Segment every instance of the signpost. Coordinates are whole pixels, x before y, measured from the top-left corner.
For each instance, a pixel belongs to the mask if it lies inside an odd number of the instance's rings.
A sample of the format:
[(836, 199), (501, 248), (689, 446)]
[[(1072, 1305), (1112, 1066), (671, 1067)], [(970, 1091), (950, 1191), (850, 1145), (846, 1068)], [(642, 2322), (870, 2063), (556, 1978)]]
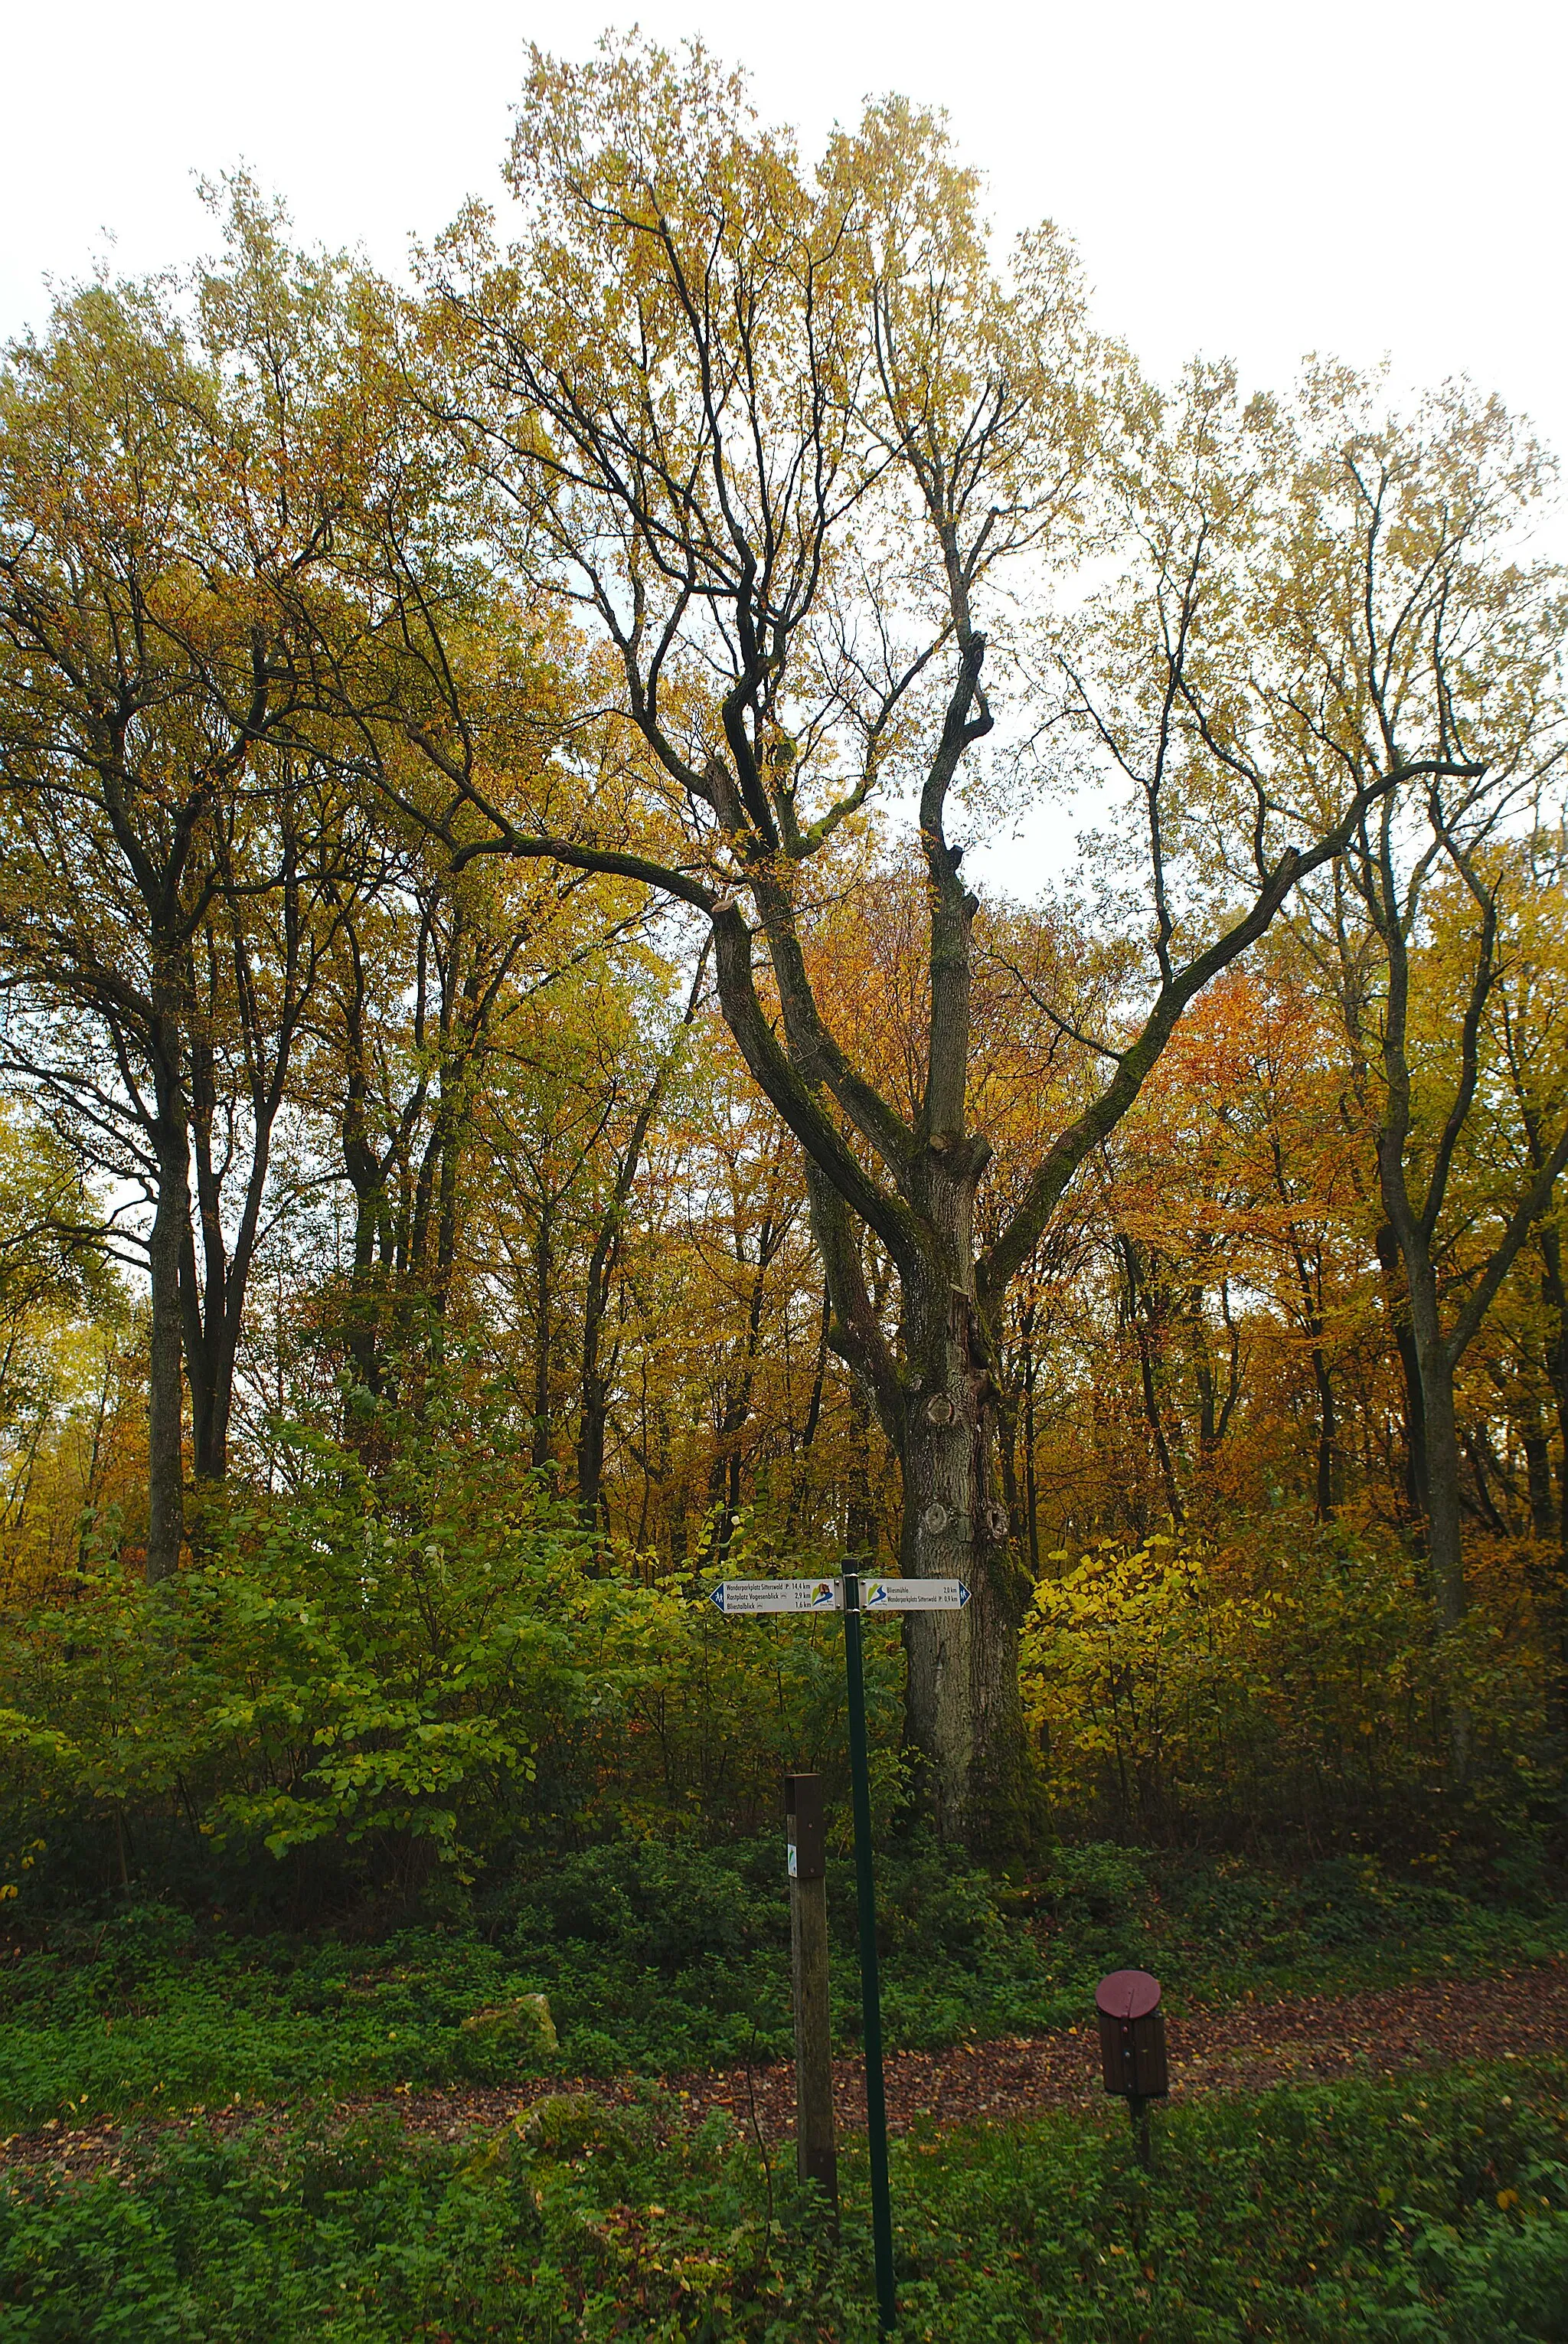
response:
[(720, 1581), (710, 1591), (709, 1599), (726, 1616), (794, 1613), (838, 1610), (841, 1603), (840, 1582), (835, 1579), (793, 1579)]
[(710, 1600), (727, 1617), (842, 1611), (844, 1619), (849, 1760), (856, 1864), (873, 2245), (879, 2325), (890, 2329), (896, 2319), (891, 2226), (862, 1645), (862, 1620), (867, 1612), (963, 1609), (970, 1591), (960, 1580), (875, 1578), (849, 1570), (840, 1579), (719, 1581), (710, 1591)]
[(845, 1645), (849, 1754), (862, 1993), (865, 2080), (874, 2261), (879, 2324), (890, 2329), (896, 2319), (873, 1864), (859, 1574), (845, 1573)]
[(861, 1607), (864, 1612), (889, 1611), (907, 1612), (962, 1609), (970, 1600), (970, 1589), (959, 1579), (915, 1578), (878, 1579), (867, 1577), (861, 1580)]

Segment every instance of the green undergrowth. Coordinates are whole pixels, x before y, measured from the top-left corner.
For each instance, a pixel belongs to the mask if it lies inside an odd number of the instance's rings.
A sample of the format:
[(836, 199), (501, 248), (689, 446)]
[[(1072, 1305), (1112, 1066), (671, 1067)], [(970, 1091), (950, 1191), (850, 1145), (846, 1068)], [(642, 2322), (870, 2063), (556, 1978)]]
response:
[[(405, 2085), (504, 2085), (527, 2075), (661, 2074), (789, 2053), (787, 1911), (778, 1844), (770, 1838), (713, 1847), (629, 1840), (566, 1858), (456, 1925), (412, 1928), (377, 1943), (226, 1934), (169, 1906), (136, 1904), (15, 1952), (0, 1971), (0, 2130), (59, 2118), (387, 2090)], [(931, 2048), (963, 2037), (1035, 2032), (1083, 2020), (1099, 1975), (1126, 1964), (1152, 1966), (1180, 2002), (1364, 1984), (1428, 1970), (1456, 1976), (1568, 1951), (1568, 1915), (1542, 1890), (1468, 1896), (1424, 1871), (1400, 1878), (1370, 1860), (1339, 1860), (1293, 1876), (1236, 1864), (1167, 1864), (1110, 1844), (1060, 1849), (1036, 1879), (998, 1884), (919, 1844), (889, 1853), (880, 1871), (885, 2020), (891, 2045)], [(859, 1978), (849, 1866), (832, 1880), (834, 2025), (845, 2048), (859, 2040)]]
[[(797, 2191), (780, 2143), (767, 2170), (754, 2142), (716, 2116), (697, 2135), (661, 2147), (657, 2098), (613, 2115), (566, 2096), (544, 2104), (520, 2130), (458, 2147), (414, 2144), (388, 2123), (147, 2139), (119, 2173), (75, 2183), (13, 2173), (0, 2197), (0, 2334), (17, 2344), (299, 2344), (323, 2337), (355, 2344), (505, 2337), (521, 2344), (611, 2339), (871, 2344), (864, 2157), (846, 2158), (844, 2243), (832, 2246), (819, 2202)], [(895, 2142), (892, 2159), (901, 2343), (1218, 2344), (1268, 2337), (1337, 2344), (1506, 2344), (1568, 2337), (1568, 2156), (1561, 2103), (1568, 2065), (1520, 2065), (1396, 2086), (1359, 2082), (1161, 2110), (1152, 2176), (1140, 2170), (1124, 2124), (1073, 2117)]]

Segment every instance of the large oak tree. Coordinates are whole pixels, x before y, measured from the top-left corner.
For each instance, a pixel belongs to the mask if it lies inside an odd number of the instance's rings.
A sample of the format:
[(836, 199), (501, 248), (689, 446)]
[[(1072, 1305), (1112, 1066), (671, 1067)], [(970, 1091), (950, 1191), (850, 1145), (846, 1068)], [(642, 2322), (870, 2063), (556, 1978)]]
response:
[[(1004, 274), (990, 261), (973, 177), (957, 167), (938, 123), (890, 100), (833, 141), (815, 175), (699, 47), (681, 63), (629, 43), (578, 69), (536, 55), (511, 155), (522, 231), (502, 250), (483, 215), (467, 216), (438, 253), (417, 338), (417, 405), (466, 480), (470, 531), (484, 500), (498, 591), (567, 598), (603, 648), (588, 671), (630, 745), (603, 788), (565, 757), (521, 788), (489, 759), (452, 662), (426, 655), (448, 692), (445, 718), (405, 729), (428, 769), (407, 807), (465, 854), (503, 852), (638, 880), (710, 924), (719, 1005), (748, 1066), (800, 1145), (836, 1346), (868, 1391), (902, 1469), (901, 1568), (969, 1581), (969, 1612), (910, 1622), (908, 1725), (941, 1828), (998, 1844), (1026, 1828), (1027, 1772), (1017, 1688), (1017, 1632), (1030, 1585), (1012, 1549), (998, 1461), (1000, 1305), (1085, 1160), (1127, 1111), (1194, 996), (1264, 933), (1303, 875), (1332, 861), (1389, 789), (1470, 762), (1447, 736), (1402, 739), (1381, 764), (1303, 793), (1288, 762), (1231, 755), (1208, 696), (1207, 630), (1233, 612), (1269, 474), (1223, 375), (1200, 375), (1165, 409), (1090, 331), (1070, 257), (1049, 228), (1022, 240)], [(1034, 1166), (983, 1247), (975, 1212), (991, 1145), (969, 1115), (977, 910), (954, 825), (983, 821), (984, 781), (1033, 762), (1024, 744), (1051, 716), (1075, 726), (1094, 778), (1122, 784), (1145, 907), (1146, 972), (1107, 1033), (1076, 1037), (1101, 1072), (1066, 1127), (1039, 1131)], [(927, 897), (923, 1084), (914, 1114), (900, 1111), (844, 1043), (812, 971), (819, 913), (865, 868), (869, 822), (912, 817)], [(1041, 662), (1021, 614), (1068, 556), (1103, 551), (1115, 528), (1130, 578), (1101, 624), (1082, 623)]]

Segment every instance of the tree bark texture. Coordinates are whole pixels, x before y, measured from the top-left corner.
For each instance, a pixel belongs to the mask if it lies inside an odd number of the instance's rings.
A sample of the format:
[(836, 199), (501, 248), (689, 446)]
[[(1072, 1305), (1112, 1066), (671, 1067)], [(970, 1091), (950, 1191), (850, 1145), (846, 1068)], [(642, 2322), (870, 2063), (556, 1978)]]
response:
[(148, 1520), (146, 1573), (149, 1582), (167, 1579), (177, 1570), (184, 1534), (183, 1375), (184, 1323), (181, 1287), (185, 1253), (189, 1241), (188, 1113), (181, 1079), (182, 1034), (178, 975), (165, 954), (155, 964), (152, 1038), (158, 1194), (147, 1248), (150, 1284)]
[[(905, 1622), (908, 1732), (925, 1765), (925, 1790), (940, 1833), (962, 1837), (979, 1853), (1002, 1852), (1029, 1838), (1033, 1820), (1019, 1682), (1019, 1638), (1032, 1584), (1012, 1556), (1009, 1511), (1000, 1489), (995, 1350), (979, 1319), (971, 1267), (960, 1278), (912, 1281), (904, 1288), (901, 1349), (910, 1369), (899, 1449), (903, 1484), (900, 1568), (908, 1576), (958, 1577), (970, 1588), (970, 1602), (963, 1612), (910, 1614)], [(973, 1201), (955, 1181), (950, 1200), (954, 1220), (966, 1220)]]

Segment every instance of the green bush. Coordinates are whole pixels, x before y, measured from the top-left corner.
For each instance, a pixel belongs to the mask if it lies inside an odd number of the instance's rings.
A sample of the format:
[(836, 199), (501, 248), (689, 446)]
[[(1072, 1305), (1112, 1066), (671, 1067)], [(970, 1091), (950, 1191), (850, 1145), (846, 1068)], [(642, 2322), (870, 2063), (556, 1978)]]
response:
[[(112, 1561), (75, 1573), (59, 1599), (0, 1629), (0, 1896), (35, 1926), (75, 1910), (97, 1915), (131, 1888), (273, 1922), (391, 1904), (402, 1917), (461, 1915), (469, 1887), (538, 1873), (542, 1847), (565, 1854), (607, 1837), (677, 1842), (727, 1823), (752, 1830), (777, 1810), (783, 1771), (813, 1763), (837, 1790), (844, 1780), (843, 1672), (838, 1628), (817, 1619), (726, 1622), (691, 1575), (646, 1584), (638, 1567), (599, 1568), (576, 1519), (528, 1480), (484, 1413), (439, 1409), (404, 1437), (374, 1480), (356, 1458), (317, 1438), (297, 1440), (299, 1487), (271, 1500), (236, 1490), (204, 1506), (199, 1555), (171, 1581), (152, 1588)], [(897, 1804), (900, 1653), (895, 1634), (868, 1639), (868, 1687), (880, 1804)], [(709, 1909), (698, 1933), (724, 1924)]]
[[(1024, 1703), (1044, 1748), (1044, 1783), (1057, 1813), (1072, 1825), (1178, 1845), (1204, 1840), (1319, 1847), (1362, 1841), (1409, 1853), (1467, 1840), (1495, 1856), (1561, 1833), (1562, 1745), (1548, 1728), (1551, 1662), (1517, 1554), (1498, 1543), (1473, 1558), (1470, 1608), (1461, 1625), (1445, 1629), (1422, 1566), (1398, 1531), (1373, 1521), (1320, 1523), (1283, 1507), (1204, 1540), (1154, 1534), (1136, 1547), (1102, 1538), (1087, 1552), (1058, 1552), (1059, 1576), (1041, 1580), (1022, 1637)], [(1446, 1723), (1456, 1700), (1472, 1717), (1472, 1746), (1464, 1785), (1455, 1784)]]
[[(148, 2143), (121, 2173), (78, 2185), (14, 2172), (0, 2197), (0, 2329), (21, 2344), (400, 2344), (421, 2335), (462, 2344), (503, 2334), (519, 2344), (599, 2344), (631, 2333), (664, 2344), (869, 2344), (874, 2334), (863, 2154), (846, 2156), (844, 2243), (835, 2249), (816, 2204), (795, 2188), (783, 2143), (764, 2167), (751, 2141), (719, 2118), (660, 2142), (670, 2114), (655, 2100), (611, 2115), (568, 2096), (487, 2142), (420, 2145), (382, 2124)], [(1553, 2344), (1568, 2336), (1568, 2180), (1561, 2098), (1568, 2070), (1557, 2064), (1393, 2086), (1362, 2084), (1172, 2107), (1160, 2118), (1155, 2173), (1137, 2167), (1125, 2124), (1074, 2118), (896, 2141), (891, 2157), (900, 2344), (1236, 2344), (1269, 2337), (1332, 2344)]]
[[(94, 2114), (462, 2083), (504, 2085), (526, 2076), (670, 2072), (790, 2055), (787, 1906), (781, 1840), (770, 1833), (710, 1845), (622, 1841), (552, 1861), (477, 1908), (473, 1925), (400, 1929), (373, 1943), (275, 1934), (236, 1935), (167, 1905), (135, 1904), (11, 1957), (0, 2016), (0, 2129), (85, 2110)], [(1226, 1859), (1178, 1863), (1101, 1845), (1057, 1852), (1040, 1879), (999, 1886), (918, 1836), (892, 1841), (879, 1855), (884, 2025), (891, 2046), (930, 2049), (970, 2036), (1028, 2034), (1084, 2021), (1099, 1975), (1129, 1964), (1155, 1968), (1172, 2005), (1296, 1988), (1341, 1990), (1363, 1982), (1548, 1957), (1568, 1950), (1568, 1911), (1482, 1904), (1421, 1879), (1410, 1885), (1365, 1859), (1292, 1875)], [(860, 2039), (859, 1973), (851, 1867), (840, 1854), (830, 1865), (831, 2002), (836, 2040), (851, 2049)], [(540, 2026), (493, 2018), (543, 1994), (558, 2039), (553, 2051)]]
[(575, 1944), (638, 1966), (671, 1975), (701, 1960), (735, 1961), (781, 1939), (788, 1922), (780, 1884), (783, 1874), (782, 1836), (774, 1839), (708, 1847), (681, 1841), (624, 1840), (561, 1858), (511, 1899), (511, 1939), (519, 1945)]

